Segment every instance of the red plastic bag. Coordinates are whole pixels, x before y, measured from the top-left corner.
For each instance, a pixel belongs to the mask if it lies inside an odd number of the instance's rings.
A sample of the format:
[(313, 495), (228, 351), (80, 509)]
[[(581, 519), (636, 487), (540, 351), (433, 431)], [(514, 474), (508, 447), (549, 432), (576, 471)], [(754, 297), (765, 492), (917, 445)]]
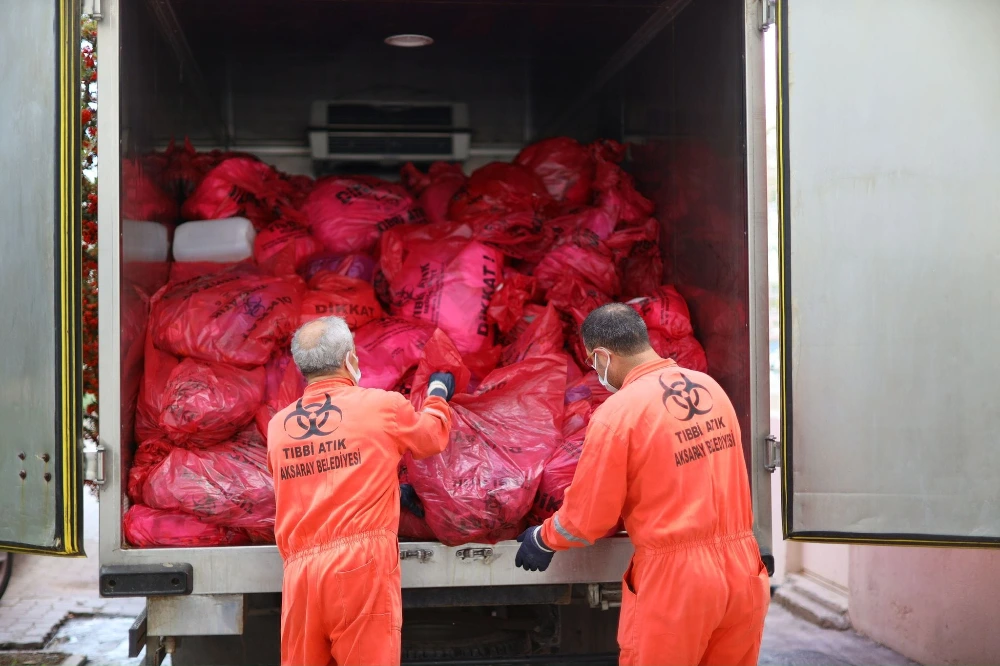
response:
[[(516, 536), (534, 499), (543, 466), (561, 437), (566, 381), (566, 357), (561, 354), (535, 357), (492, 372), (472, 395), (460, 394), (452, 398), (453, 426), (449, 445), (443, 453), (419, 461), (406, 458), (411, 481), (425, 508), (427, 522), (440, 540), (449, 546), (472, 542), (493, 543)], [(414, 392), (418, 393), (422, 387), (415, 385)]]
[(123, 519), (124, 538), (131, 546), (141, 548), (168, 547), (196, 547), (242, 545), (247, 545), (252, 542), (245, 532), (203, 522), (191, 515), (179, 512), (157, 510), (141, 505), (134, 505), (126, 513)]
[(473, 237), (477, 240), (500, 249), (508, 257), (534, 262), (540, 260), (555, 241), (554, 231), (547, 226), (540, 214), (530, 211), (514, 211), (496, 215), (487, 215), (467, 219), (473, 230)]
[(236, 216), (243, 216), (250, 220), (257, 229), (263, 229), (275, 218), (278, 205), (289, 202), (290, 189), (287, 183), (281, 180), (270, 166), (250, 158), (238, 157), (224, 160), (204, 177), (190, 197), (185, 202), (182, 209), (183, 219), (192, 220), (221, 219)]
[(503, 282), (499, 284), (491, 299), (487, 312), (489, 319), (496, 324), (501, 333), (507, 333), (516, 325), (519, 319), (523, 316), (525, 305), (536, 297), (537, 291), (537, 279), (505, 267)]
[(448, 211), (452, 198), (465, 184), (467, 179), (460, 164), (436, 162), (430, 166), (427, 174), (422, 174), (413, 164), (407, 163), (401, 171), (401, 178), (408, 189), (415, 195), (429, 222), (434, 223), (442, 223), (448, 221)]
[(247, 370), (223, 364), (199, 361), (189, 358), (179, 360), (147, 343), (144, 377), (137, 408), (136, 433), (140, 441), (162, 436), (179, 445), (200, 447), (209, 446), (229, 439), (250, 422), (263, 401), (265, 378), (264, 367)]
[(343, 276), (358, 279), (372, 284), (376, 266), (375, 262), (371, 257), (361, 254), (353, 254), (344, 256), (328, 254), (322, 254), (313, 257), (300, 268), (300, 274), (307, 280), (311, 279), (315, 274), (321, 271), (331, 271)]
[(397, 225), (424, 221), (423, 212), (407, 191), (402, 186), (368, 176), (330, 177), (318, 180), (301, 209), (314, 236), (330, 251), (338, 254), (369, 253), (375, 248), (381, 235), (387, 230)]
[(684, 299), (673, 285), (665, 285), (657, 288), (648, 296), (631, 300), (627, 303), (641, 315), (651, 335), (657, 335), (667, 338), (682, 338), (693, 335), (693, 331), (690, 312)]
[(547, 226), (552, 229), (555, 235), (560, 239), (580, 233), (591, 234), (600, 240), (605, 240), (611, 236), (618, 222), (616, 217), (599, 208), (584, 208), (553, 218), (547, 222)]
[(121, 181), (122, 185), (121, 200), (121, 215), (123, 219), (142, 221), (154, 221), (174, 225), (179, 213), (176, 201), (163, 191), (137, 163), (131, 160), (121, 160)]
[(146, 480), (150, 473), (175, 447), (169, 440), (162, 438), (156, 438), (142, 442), (138, 447), (133, 456), (127, 484), (127, 495), (134, 504), (142, 501), (142, 490)]
[[(436, 537), (424, 518), (419, 518), (407, 509), (401, 507), (397, 536), (411, 539), (425, 541), (435, 541)], [(404, 461), (398, 467), (398, 481), (400, 485), (411, 484), (409, 477), (408, 469)]]
[(383, 240), (383, 271), (388, 279), (391, 303), (390, 310), (393, 315), (427, 321), (444, 330), (462, 354), (475, 354), (493, 346), (494, 330), (487, 319), (487, 308), (502, 274), (503, 256), (498, 250), (480, 243), (465, 240), (465, 227), (456, 227), (443, 238), (422, 240), (424, 228), (417, 227), (418, 234), (409, 230), (391, 230)]
[(267, 468), (267, 448), (256, 428), (251, 428), (235, 439), (203, 450), (174, 449), (149, 473), (143, 486), (143, 504), (155, 509), (184, 512), (195, 516), (207, 523), (229, 527), (273, 530), (275, 518), (275, 501), (273, 479)]
[(255, 415), (255, 419), (258, 430), (263, 437), (267, 437), (268, 424), (275, 414), (302, 397), (306, 385), (306, 381), (288, 353), (281, 353), (272, 358), (265, 366), (265, 386), (263, 403)]
[(393, 390), (398, 386), (406, 374), (417, 366), (420, 360), (422, 350), (436, 328), (433, 324), (393, 317), (374, 321), (356, 331), (354, 339), (362, 375), (361, 387)]
[(502, 336), (502, 344), (506, 346), (514, 343), (527, 329), (533, 321), (544, 313), (546, 306), (535, 304), (526, 304), (522, 316), (507, 333)]
[(600, 381), (596, 372), (591, 370), (578, 380), (568, 386), (565, 398), (567, 405), (581, 401), (586, 401), (590, 406), (591, 412), (605, 402), (612, 394), (604, 388)]
[(370, 322), (384, 317), (382, 308), (377, 299), (372, 285), (361, 280), (342, 276), (330, 271), (320, 271), (311, 278), (308, 284), (309, 289), (303, 296), (300, 326), (319, 318), (329, 316), (337, 316), (345, 319), (350, 329), (354, 331)]
[(680, 338), (668, 338), (661, 335), (652, 334), (650, 338), (652, 347), (661, 357), (673, 359), (680, 367), (707, 373), (709, 368), (706, 354), (700, 342), (692, 335)]
[(178, 147), (172, 139), (163, 155), (166, 163), (162, 177), (165, 186), (170, 194), (181, 200), (187, 199), (208, 172), (215, 166), (215, 162), (210, 155), (196, 152), (187, 137), (182, 147)]
[(519, 165), (497, 162), (493, 162), (476, 170), (469, 179), (465, 186), (454, 195), (449, 208), (450, 219), (462, 222), (486, 219), (493, 219), (509, 213), (540, 211), (552, 201), (543, 181), (530, 170)]
[(562, 440), (546, 463), (541, 474), (537, 493), (527, 521), (533, 525), (541, 524), (561, 507), (566, 490), (572, 482), (579, 460), (585, 436), (585, 428)]
[(653, 292), (662, 284), (664, 275), (664, 267), (659, 247), (654, 243), (647, 241), (642, 241), (633, 245), (629, 254), (618, 263), (621, 279), (621, 290), (623, 299), (633, 299)]
[[(229, 262), (171, 262), (169, 270), (169, 282), (174, 284), (217, 273), (233, 268), (240, 264)], [(251, 266), (248, 262), (245, 266)]]
[(504, 366), (513, 364), (534, 356), (539, 356), (561, 352), (565, 343), (564, 326), (555, 308), (550, 303), (541, 315), (535, 318), (523, 333), (511, 344), (503, 348), (501, 359)]
[[(572, 482), (578, 465), (589, 421), (595, 408), (586, 397), (567, 404), (563, 430), (563, 440), (546, 463), (541, 475), (538, 492), (529, 516), (529, 524), (540, 524), (556, 512), (563, 504), (565, 492)], [(604, 536), (612, 536), (623, 528), (620, 522)], [(567, 390), (567, 401), (571, 393)]]
[(619, 166), (625, 154), (624, 146), (610, 140), (592, 143), (591, 150), (596, 163), (594, 182), (593, 186), (597, 193), (597, 206), (611, 214), (618, 220), (626, 225), (640, 224), (651, 215), (656, 206), (636, 190), (634, 179)]
[(284, 345), (298, 326), (303, 286), (302, 281), (296, 277), (283, 278), (268, 276), (246, 265), (240, 265), (227, 271), (165, 286), (153, 299), (150, 329), (157, 347), (172, 354), (245, 367), (264, 365), (277, 347)]
[(254, 246), (254, 259), (261, 269), (273, 275), (293, 275), (304, 262), (322, 250), (322, 245), (313, 237), (309, 230), (292, 219), (278, 219), (256, 235)]
[(537, 142), (524, 148), (515, 159), (515, 163), (527, 168), (541, 178), (548, 192), (556, 201), (574, 204), (584, 204), (589, 202), (594, 174), (594, 163), (589, 150), (570, 137), (556, 137)]
[(589, 247), (585, 247), (572, 243), (567, 243), (556, 246), (539, 264), (534, 272), (540, 287), (547, 291), (552, 289), (556, 284), (577, 278), (582, 279), (601, 293), (612, 296), (618, 292), (620, 287), (611, 252), (599, 244)]

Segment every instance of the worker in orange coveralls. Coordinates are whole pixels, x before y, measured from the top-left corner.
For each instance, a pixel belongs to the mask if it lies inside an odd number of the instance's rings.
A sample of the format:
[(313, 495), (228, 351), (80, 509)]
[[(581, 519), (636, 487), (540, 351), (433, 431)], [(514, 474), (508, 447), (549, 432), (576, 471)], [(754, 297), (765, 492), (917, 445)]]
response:
[(630, 306), (612, 303), (590, 313), (581, 330), (591, 364), (612, 396), (592, 414), (577, 470), (560, 509), (542, 524), (522, 532), (516, 564), (530, 570), (546, 570), (555, 551), (590, 545), (608, 532), (622, 516), (636, 551), (623, 578), (621, 613), (618, 634), (621, 664), (654, 665), (715, 664), (729, 666), (756, 664), (769, 600), (769, 581), (752, 530), (751, 496), (736, 412), (720, 386), (710, 376), (679, 367), (673, 360), (660, 358), (651, 348), (644, 322)]
[(451, 417), (447, 402), (454, 390), (454, 378), (448, 373), (433, 374), (424, 406), (418, 413), (401, 394), (358, 387), (361, 375), (352, 335), (343, 318), (327, 317), (306, 324), (295, 333), (291, 348), (294, 361), (309, 383), (302, 398), (275, 415), (268, 426), (268, 463), (274, 479), (277, 506), (275, 528), (277, 545), (285, 563), (281, 623), (281, 663), (293, 666), (399, 664), (401, 656), (401, 594), (397, 534), (400, 506), (397, 465), (406, 451), (420, 459), (443, 451), (449, 440)]

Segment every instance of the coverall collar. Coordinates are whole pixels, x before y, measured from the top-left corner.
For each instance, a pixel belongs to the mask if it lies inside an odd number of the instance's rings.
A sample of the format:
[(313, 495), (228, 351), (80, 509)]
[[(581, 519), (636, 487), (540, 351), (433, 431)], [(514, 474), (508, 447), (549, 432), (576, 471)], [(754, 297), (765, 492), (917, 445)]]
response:
[(667, 358), (642, 364), (632, 369), (628, 374), (623, 382), (621, 389), (623, 389), (631, 383), (643, 376), (650, 373), (663, 369), (676, 366), (677, 364), (673, 359)]
[(354, 382), (349, 377), (332, 377), (316, 381), (307, 385), (305, 393), (316, 392), (322, 392), (334, 389), (355, 386)]

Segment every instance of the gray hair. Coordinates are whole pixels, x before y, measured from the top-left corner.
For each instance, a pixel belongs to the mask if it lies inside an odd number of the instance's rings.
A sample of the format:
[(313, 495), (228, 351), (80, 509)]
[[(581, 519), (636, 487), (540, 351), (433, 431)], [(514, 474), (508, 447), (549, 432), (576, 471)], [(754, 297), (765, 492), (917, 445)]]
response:
[(294, 361), (305, 378), (334, 374), (343, 366), (348, 353), (355, 349), (353, 336), (344, 318), (329, 316), (314, 320), (300, 327), (294, 335), (291, 344), (291, 352)]

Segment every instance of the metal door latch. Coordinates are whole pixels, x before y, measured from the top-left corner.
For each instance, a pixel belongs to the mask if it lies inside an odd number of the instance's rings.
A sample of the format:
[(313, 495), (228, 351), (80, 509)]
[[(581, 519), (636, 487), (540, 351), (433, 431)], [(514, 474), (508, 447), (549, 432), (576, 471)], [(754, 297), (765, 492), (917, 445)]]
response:
[(765, 439), (765, 454), (764, 469), (772, 473), (782, 464), (781, 455), (781, 443), (775, 436), (771, 435)]
[(85, 481), (93, 482), (96, 486), (102, 486), (106, 483), (105, 470), (105, 448), (102, 444), (98, 443), (96, 447), (90, 448), (85, 448), (83, 452), (84, 464), (84, 477)]
[(464, 548), (456, 551), (456, 557), (462, 560), (487, 560), (493, 557), (494, 550), (491, 548)]
[(597, 584), (588, 584), (588, 601), (591, 608), (595, 609), (608, 610), (613, 607), (620, 607), (622, 599), (622, 591), (620, 587)]
[(433, 554), (432, 550), (422, 549), (411, 549), (407, 550), (399, 550), (399, 560), (416, 560), (421, 563), (425, 562), (431, 558)]
[(761, 0), (762, 10), (760, 30), (766, 32), (769, 28), (775, 24), (776, 18), (776, 0)]

